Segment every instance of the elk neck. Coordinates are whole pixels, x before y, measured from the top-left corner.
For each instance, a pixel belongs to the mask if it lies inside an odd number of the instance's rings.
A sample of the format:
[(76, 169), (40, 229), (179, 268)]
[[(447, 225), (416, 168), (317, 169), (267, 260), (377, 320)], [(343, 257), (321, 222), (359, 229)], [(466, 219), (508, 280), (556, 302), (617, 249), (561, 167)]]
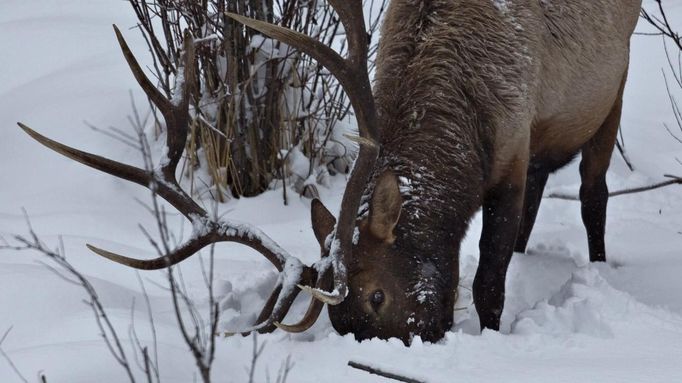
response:
[[(520, 34), (513, 25), (513, 20), (489, 2), (460, 2), (467, 4), (453, 5), (451, 1), (426, 0), (422, 1), (395, 0), (389, 8), (383, 27), (377, 62), (377, 71), (374, 91), (377, 105), (382, 148), (374, 173), (374, 178), (389, 168), (398, 176), (404, 201), (401, 222), (396, 229), (411, 231), (410, 235), (442, 238), (457, 245), (465, 234), (470, 218), (480, 206), (495, 158), (496, 128), (520, 107), (519, 103), (528, 98), (526, 82), (530, 81), (521, 68), (530, 60), (524, 56), (509, 57), (511, 53), (525, 50), (511, 45), (526, 44), (523, 38), (515, 39), (503, 38), (503, 34)], [(373, 180), (365, 192), (365, 201), (372, 195)], [(491, 48), (489, 41), (500, 41), (499, 46)], [(492, 30), (488, 25), (500, 25)]]

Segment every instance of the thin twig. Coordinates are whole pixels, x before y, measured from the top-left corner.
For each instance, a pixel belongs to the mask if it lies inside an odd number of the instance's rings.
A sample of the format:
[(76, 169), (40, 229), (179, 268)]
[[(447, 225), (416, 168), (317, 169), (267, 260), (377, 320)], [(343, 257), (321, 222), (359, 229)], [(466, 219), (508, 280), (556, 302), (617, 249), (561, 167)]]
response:
[(616, 141), (616, 146), (621, 156), (621, 157), (630, 170), (630, 171), (634, 171), (635, 169), (626, 151), (622, 131), (622, 129), (619, 129), (619, 136)]
[(13, 327), (11, 325), (5, 332), (3, 335), (0, 339), (0, 353), (10, 366), (15, 373), (23, 382), (28, 383), (27, 379), (24, 377), (13, 362), (11, 358), (5, 352), (2, 347), (2, 344), (5, 340), (9, 334)]
[[(639, 193), (653, 190), (673, 185), (682, 185), (682, 178), (669, 175), (664, 176), (673, 179), (661, 182), (651, 185), (633, 188), (625, 189), (609, 193), (609, 197), (614, 197), (623, 195)], [(572, 194), (558, 193), (551, 193), (543, 198), (553, 199), (557, 199), (575, 201), (579, 201), (580, 197)]]
[(266, 342), (263, 342), (259, 347), (258, 342), (257, 334), (255, 331), (252, 336), (253, 342), (252, 353), (252, 357), (250, 366), (249, 371), (249, 378), (248, 383), (254, 383), (254, 379), (256, 368), (257, 363), (265, 348)]
[(157, 382), (161, 382), (160, 377), (159, 371), (158, 346), (158, 342), (157, 333), (155, 325), (154, 318), (151, 306), (151, 302), (147, 291), (143, 281), (139, 274), (136, 271), (136, 275), (146, 304), (148, 320), (149, 320), (152, 337), (153, 355), (153, 360), (150, 359), (147, 347), (144, 348), (144, 353), (146, 365), (151, 365)]

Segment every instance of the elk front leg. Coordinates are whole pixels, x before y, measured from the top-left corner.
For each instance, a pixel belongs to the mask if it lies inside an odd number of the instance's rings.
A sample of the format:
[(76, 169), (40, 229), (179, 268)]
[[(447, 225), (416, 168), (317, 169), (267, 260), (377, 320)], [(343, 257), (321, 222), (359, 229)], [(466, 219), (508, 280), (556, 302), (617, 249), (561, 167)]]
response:
[(606, 262), (604, 238), (607, 206), (609, 192), (606, 182), (606, 173), (609, 167), (612, 154), (615, 144), (621, 116), (622, 100), (622, 89), (610, 113), (593, 138), (585, 144), (582, 150), (582, 160), (580, 164), (581, 183), (580, 194), (582, 219), (587, 232), (590, 262)]
[(524, 204), (522, 212), (522, 218), (519, 229), (515, 244), (514, 252), (524, 253), (538, 213), (543, 193), (549, 174), (543, 167), (536, 169), (531, 165), (528, 172), (525, 191)]
[(505, 295), (505, 280), (508, 266), (512, 256), (522, 212), (525, 183), (525, 168), (522, 173), (514, 180), (503, 181), (487, 193), (483, 206), (483, 227), (479, 245), (480, 253), (479, 263), (473, 286), (474, 303), (479, 316), (481, 329), (487, 328), (499, 331), (500, 319), (503, 310)]

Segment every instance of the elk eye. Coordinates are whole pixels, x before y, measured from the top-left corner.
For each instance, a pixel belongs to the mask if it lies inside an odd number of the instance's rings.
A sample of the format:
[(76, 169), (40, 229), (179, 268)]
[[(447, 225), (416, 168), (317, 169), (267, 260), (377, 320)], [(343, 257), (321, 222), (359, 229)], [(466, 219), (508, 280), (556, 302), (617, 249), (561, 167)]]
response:
[(370, 302), (373, 308), (376, 310), (384, 303), (385, 297), (385, 296), (382, 290), (376, 290), (371, 294), (370, 298)]

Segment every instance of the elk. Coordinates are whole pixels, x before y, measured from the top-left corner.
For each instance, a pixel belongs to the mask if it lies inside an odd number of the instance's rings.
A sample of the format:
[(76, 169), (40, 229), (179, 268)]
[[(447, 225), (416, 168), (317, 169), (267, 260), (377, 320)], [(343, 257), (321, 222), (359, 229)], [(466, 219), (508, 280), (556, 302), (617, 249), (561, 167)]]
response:
[[(65, 146), (51, 140), (20, 124), (34, 139), (71, 159), (146, 187), (155, 186), (157, 193), (191, 221), (196, 232), (188, 241), (159, 259), (136, 260), (88, 245), (98, 255), (137, 269), (159, 269), (178, 263), (210, 244), (222, 241), (239, 242), (260, 252), (283, 274), (252, 330), (271, 331), (276, 327), (297, 333), (311, 327), (327, 302), (332, 325), (340, 334), (353, 333), (357, 339), (397, 337), (408, 345), (413, 336), (437, 342), (452, 325), (459, 274), (459, 246), (473, 215), (482, 207), (483, 227), (480, 239), (480, 260), (473, 287), (474, 302), (482, 328), (498, 330), (504, 304), (506, 271), (514, 251), (524, 252), (534, 223), (548, 175), (582, 154), (580, 166), (582, 215), (588, 238), (590, 262), (605, 262), (604, 232), (608, 194), (605, 176), (616, 139), (629, 60), (629, 42), (639, 15), (642, 0), (392, 0), (382, 28), (373, 90), (367, 72), (368, 49), (361, 0), (328, 0), (339, 16), (346, 31), (349, 50), (345, 58), (315, 39), (274, 25), (232, 14), (227, 16), (314, 57), (334, 74), (347, 92), (357, 118), (359, 134), (359, 154), (345, 190), (338, 220), (316, 199), (311, 209), (314, 233), (322, 249), (322, 259), (307, 267), (255, 228), (226, 220), (215, 221), (179, 187), (174, 175), (187, 138), (189, 88), (195, 85), (192, 37), (187, 36), (184, 47), (184, 82), (176, 99), (166, 99), (144, 75), (117, 28), (116, 33), (126, 59), (141, 87), (162, 113), (167, 125), (168, 160), (149, 172)], [(303, 290), (314, 296), (304, 318), (292, 326), (281, 323), (296, 295)]]

